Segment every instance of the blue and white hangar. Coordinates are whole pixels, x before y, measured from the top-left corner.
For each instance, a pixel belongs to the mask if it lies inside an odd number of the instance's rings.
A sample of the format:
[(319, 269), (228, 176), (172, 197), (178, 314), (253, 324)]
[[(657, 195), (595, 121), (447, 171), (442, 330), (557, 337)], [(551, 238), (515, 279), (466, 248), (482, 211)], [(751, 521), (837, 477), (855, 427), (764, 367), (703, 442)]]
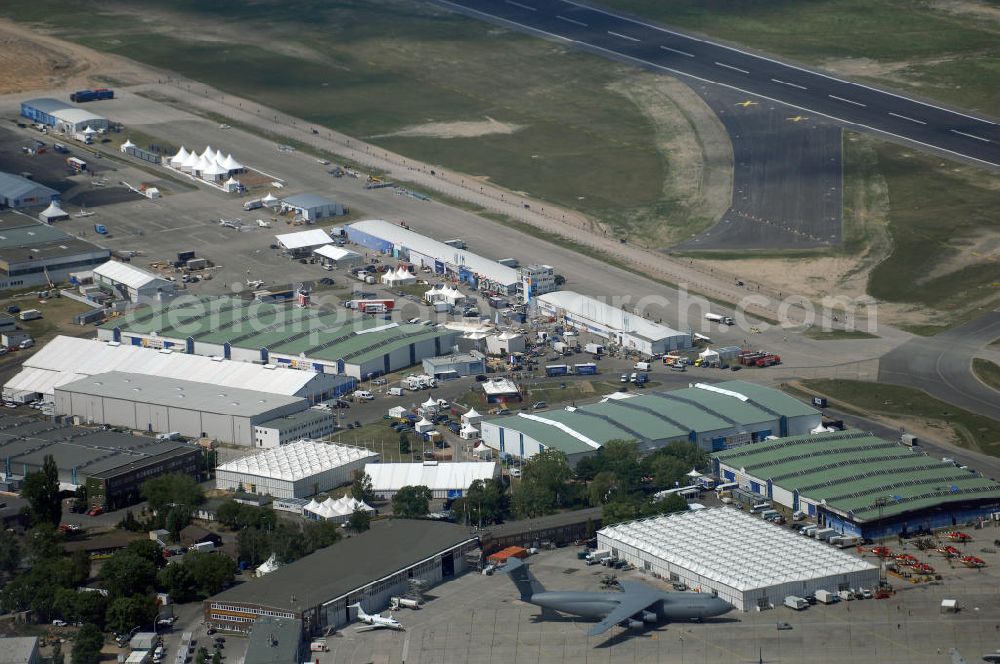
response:
[(1000, 509), (1000, 484), (971, 470), (867, 433), (851, 431), (820, 434), (765, 441), (741, 448), (719, 452), (713, 455), (714, 472), (726, 483), (738, 483), (740, 488), (772, 501), (775, 505), (815, 517), (819, 525), (846, 535), (875, 539), (926, 529), (954, 527), (990, 517)]

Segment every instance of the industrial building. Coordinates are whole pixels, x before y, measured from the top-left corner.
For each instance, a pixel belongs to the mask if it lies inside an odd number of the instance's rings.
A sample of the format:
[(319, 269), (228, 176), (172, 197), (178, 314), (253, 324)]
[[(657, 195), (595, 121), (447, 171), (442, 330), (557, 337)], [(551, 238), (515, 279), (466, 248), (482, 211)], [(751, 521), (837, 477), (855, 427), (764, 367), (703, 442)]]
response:
[(529, 302), (540, 295), (558, 290), (554, 268), (550, 265), (538, 264), (533, 264), (520, 268), (521, 288), (524, 302)]
[(281, 211), (291, 211), (300, 216), (306, 222), (314, 222), (320, 219), (336, 216), (344, 215), (346, 211), (343, 205), (333, 200), (317, 194), (298, 194), (281, 199)]
[(309, 653), (306, 648), (303, 637), (303, 626), (301, 620), (267, 616), (261, 616), (250, 627), (246, 653), (242, 659), (242, 664), (296, 664), (309, 660)]
[(178, 472), (197, 477), (201, 469), (203, 454), (200, 447), (174, 441), (159, 441), (151, 438), (73, 426), (63, 423), (0, 415), (0, 456), (3, 474), (8, 477), (21, 477), (41, 469), (46, 455), (52, 455), (57, 464), (61, 489), (72, 490), (86, 484), (91, 503), (107, 508), (125, 506), (138, 501), (141, 482), (161, 474)]
[(687, 388), (666, 392), (646, 390), (641, 394), (615, 393), (597, 403), (557, 410), (520, 414), (482, 422), (482, 441), (502, 454), (528, 458), (547, 448), (563, 451), (573, 463), (597, 450), (604, 443), (613, 439), (636, 440), (644, 450), (654, 449), (675, 441), (688, 441), (707, 451), (720, 450), (763, 440), (770, 436), (784, 437), (809, 433), (821, 424), (819, 411), (777, 390), (742, 381), (729, 381), (712, 385), (698, 382)]
[(42, 660), (39, 651), (39, 640), (37, 636), (26, 636), (22, 637), (6, 636), (0, 638), (0, 664), (40, 664)]
[(370, 476), (375, 496), (384, 499), (391, 499), (400, 488), (407, 486), (426, 486), (431, 490), (433, 498), (439, 499), (456, 498), (463, 496), (474, 481), (481, 480), (485, 481), (500, 477), (500, 468), (496, 462), (449, 462), (425, 461), (414, 463), (370, 463), (365, 466), (365, 472)]
[(331, 244), (327, 244), (313, 250), (314, 255), (319, 258), (322, 265), (337, 268), (346, 268), (359, 265), (363, 261), (362, 257), (359, 253)]
[(693, 590), (716, 595), (742, 611), (767, 609), (781, 605), (788, 595), (803, 597), (819, 590), (834, 592), (840, 590), (878, 587), (879, 571), (876, 566), (831, 546), (731, 508), (724, 507), (696, 510), (624, 523), (603, 528), (597, 532), (597, 549), (611, 550), (612, 555), (665, 580), (684, 583)]
[(474, 352), (463, 354), (455, 354), (437, 357), (425, 358), (423, 362), (423, 372), (439, 380), (444, 380), (473, 375), (484, 374), (486, 370), (485, 359), (481, 353)]
[(106, 118), (80, 108), (72, 104), (51, 98), (37, 98), (21, 102), (21, 115), (35, 122), (53, 127), (59, 132), (71, 134), (82, 132), (88, 128), (97, 131), (108, 128), (110, 124)]
[(520, 389), (514, 381), (508, 378), (496, 377), (482, 383), (482, 387), (488, 404), (502, 403), (522, 400)]
[(84, 378), (113, 371), (118, 371), (208, 384), (220, 388), (238, 388), (306, 399), (313, 403), (332, 398), (354, 387), (355, 381), (342, 376), (281, 368), (276, 365), (263, 365), (184, 353), (182, 348), (153, 348), (59, 335), (23, 362), (21, 370), (3, 386), (3, 399), (20, 403), (38, 400), (53, 401), (55, 387)]
[(262, 423), (306, 409), (309, 402), (302, 398), (232, 387), (221, 388), (210, 384), (149, 375), (120, 372), (107, 372), (56, 386), (54, 390), (54, 414), (72, 416), (81, 422), (127, 427), (133, 430), (156, 432), (177, 432), (184, 436), (199, 438), (210, 438), (225, 443), (248, 446), (255, 446), (255, 427)]
[(93, 269), (94, 282), (119, 297), (135, 303), (159, 298), (163, 295), (172, 296), (176, 283), (129, 264), (110, 260)]
[(309, 230), (275, 235), (279, 247), (291, 257), (302, 257), (310, 255), (315, 249), (328, 245), (331, 241), (330, 236), (323, 229), (313, 229)]
[(522, 279), (519, 270), (446, 243), (428, 238), (400, 225), (381, 220), (366, 220), (347, 225), (346, 232), (349, 240), (370, 250), (381, 252), (401, 260), (406, 260), (421, 268), (426, 267), (441, 275), (447, 275), (468, 284), (477, 290), (498, 292), (504, 295), (513, 295), (519, 292)]
[(742, 488), (789, 510), (803, 512), (816, 519), (819, 524), (847, 535), (876, 539), (924, 529), (951, 527), (990, 516), (1000, 510), (1000, 484), (954, 464), (864, 432), (833, 432), (767, 441), (713, 455), (714, 472), (726, 483), (735, 482)]
[(592, 297), (569, 291), (541, 294), (536, 300), (540, 312), (555, 318), (561, 323), (580, 329), (609, 340), (626, 349), (633, 350), (649, 356), (692, 347), (692, 333), (678, 331)]
[(354, 473), (379, 458), (376, 453), (365, 448), (346, 445), (325, 443), (309, 440), (300, 441), (269, 449), (222, 464), (216, 470), (216, 484), (219, 489), (236, 490), (279, 498), (305, 498), (350, 483), (353, 479)]
[[(313, 408), (263, 422), (254, 428), (255, 445), (260, 448), (271, 448), (280, 446), (292, 441), (303, 439), (322, 439), (334, 433), (337, 429), (335, 416), (326, 410)], [(314, 374), (318, 376), (324, 376), (324, 374)]]
[(377, 613), (387, 609), (391, 597), (405, 595), (411, 580), (423, 581), (432, 586), (466, 571), (465, 555), (477, 548), (477, 539), (464, 528), (453, 524), (423, 520), (393, 519), (373, 525), (372, 529), (317, 551), (293, 563), (282, 566), (259, 579), (239, 584), (203, 601), (205, 623), (218, 629), (246, 632), (260, 616), (303, 620), (303, 631), (308, 635), (321, 634), (328, 628), (338, 628), (352, 622), (356, 615), (350, 604), (359, 603), (367, 613)]
[(457, 333), (442, 327), (392, 322), (370, 318), (343, 320), (343, 311), (325, 312), (313, 309), (293, 308), (220, 297), (199, 299), (190, 298), (181, 303), (175, 302), (168, 310), (150, 306), (142, 307), (98, 327), (98, 338), (128, 345), (181, 349), (187, 353), (271, 364), (322, 373), (340, 374), (359, 379), (385, 374), (417, 364), (425, 358), (451, 352)]
[(58, 200), (60, 195), (56, 190), (22, 176), (4, 172), (0, 172), (0, 208), (18, 209), (36, 207), (47, 207), (54, 201)]
[(72, 236), (60, 229), (15, 213), (0, 213), (0, 289), (27, 287), (67, 281), (71, 272), (90, 269), (107, 261), (110, 256), (109, 250)]

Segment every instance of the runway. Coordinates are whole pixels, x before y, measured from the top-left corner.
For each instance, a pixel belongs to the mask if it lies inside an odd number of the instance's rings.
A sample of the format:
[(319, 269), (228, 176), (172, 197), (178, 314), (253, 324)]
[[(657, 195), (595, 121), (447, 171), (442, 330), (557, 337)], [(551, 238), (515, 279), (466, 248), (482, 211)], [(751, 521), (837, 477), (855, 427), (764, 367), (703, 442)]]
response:
[(719, 222), (702, 233), (673, 247), (682, 250), (743, 250), (804, 249), (839, 245), (842, 240), (842, 127), (820, 116), (795, 122), (796, 112), (786, 106), (759, 98), (747, 99), (745, 95), (721, 86), (700, 83), (692, 87), (722, 120), (732, 143), (734, 179), (731, 205)]
[(1000, 127), (992, 120), (971, 115), (779, 61), (730, 46), (698, 38), (648, 21), (629, 17), (572, 0), (432, 0), (440, 6), (539, 35), (559, 39), (583, 49), (626, 62), (691, 79), (720, 84), (745, 93), (792, 106), (805, 115), (821, 115), (845, 125), (899, 139), (989, 166), (1000, 167)]
[(1000, 312), (995, 311), (934, 337), (913, 339), (893, 350), (880, 359), (878, 381), (922, 389), (937, 398), (976, 413), (1000, 420), (1000, 394), (978, 380), (971, 368), (972, 358), (982, 347), (1000, 337)]

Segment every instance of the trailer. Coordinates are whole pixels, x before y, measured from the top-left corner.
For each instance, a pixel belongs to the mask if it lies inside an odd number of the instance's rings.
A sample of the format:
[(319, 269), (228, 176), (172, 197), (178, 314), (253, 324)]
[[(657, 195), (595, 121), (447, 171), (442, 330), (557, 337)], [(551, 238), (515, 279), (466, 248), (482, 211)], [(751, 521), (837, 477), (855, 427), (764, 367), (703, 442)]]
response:
[(598, 369), (597, 364), (593, 363), (584, 363), (580, 364), (574, 364), (574, 372), (578, 375), (594, 375), (598, 374)]
[(809, 605), (807, 600), (801, 597), (791, 595), (784, 598), (784, 605), (789, 608), (796, 610), (805, 610)]
[(602, 560), (611, 557), (611, 551), (607, 549), (602, 550), (597, 550), (587, 555), (586, 560), (587, 565), (600, 564)]
[(91, 89), (77, 91), (70, 94), (70, 100), (75, 103), (81, 103), (98, 100), (114, 99), (114, 90), (106, 88), (99, 88), (91, 90)]
[(568, 365), (562, 364), (558, 365), (546, 365), (545, 369), (546, 371), (546, 376), (550, 377), (568, 375), (569, 373), (569, 369)]
[(815, 591), (814, 595), (817, 601), (823, 604), (832, 604), (839, 601), (839, 597), (835, 594), (823, 589)]
[(585, 346), (585, 352), (594, 355), (601, 355), (605, 353), (605, 348), (603, 345), (595, 343), (587, 343)]
[(726, 325), (730, 326), (734, 325), (734, 321), (731, 317), (718, 314), (710, 313), (706, 313), (704, 317), (708, 321)]

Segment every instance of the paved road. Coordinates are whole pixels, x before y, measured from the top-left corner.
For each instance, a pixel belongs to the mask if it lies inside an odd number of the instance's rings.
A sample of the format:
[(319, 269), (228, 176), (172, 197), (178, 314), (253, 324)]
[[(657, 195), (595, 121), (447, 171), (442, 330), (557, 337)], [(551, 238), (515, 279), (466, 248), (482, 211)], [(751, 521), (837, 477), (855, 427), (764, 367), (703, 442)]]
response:
[(1000, 420), (1000, 394), (979, 381), (971, 371), (971, 359), (985, 345), (1000, 337), (1000, 312), (995, 311), (931, 338), (914, 338), (881, 357), (878, 381), (919, 388), (944, 401), (977, 413)]
[(716, 225), (676, 247), (687, 250), (724, 249), (792, 249), (839, 245), (842, 239), (842, 129), (839, 124), (821, 117), (798, 121), (788, 119), (798, 117), (795, 109), (758, 97), (750, 97), (724, 87), (699, 83), (692, 86), (723, 122), (732, 142), (734, 167), (733, 190), (731, 206)]
[(849, 81), (700, 38), (659, 25), (569, 0), (434, 0), (437, 4), (486, 20), (564, 40), (591, 52), (691, 79), (712, 82), (796, 107), (805, 115), (823, 115), (856, 128), (901, 139), (991, 166), (1000, 166), (1000, 127), (995, 122)]

